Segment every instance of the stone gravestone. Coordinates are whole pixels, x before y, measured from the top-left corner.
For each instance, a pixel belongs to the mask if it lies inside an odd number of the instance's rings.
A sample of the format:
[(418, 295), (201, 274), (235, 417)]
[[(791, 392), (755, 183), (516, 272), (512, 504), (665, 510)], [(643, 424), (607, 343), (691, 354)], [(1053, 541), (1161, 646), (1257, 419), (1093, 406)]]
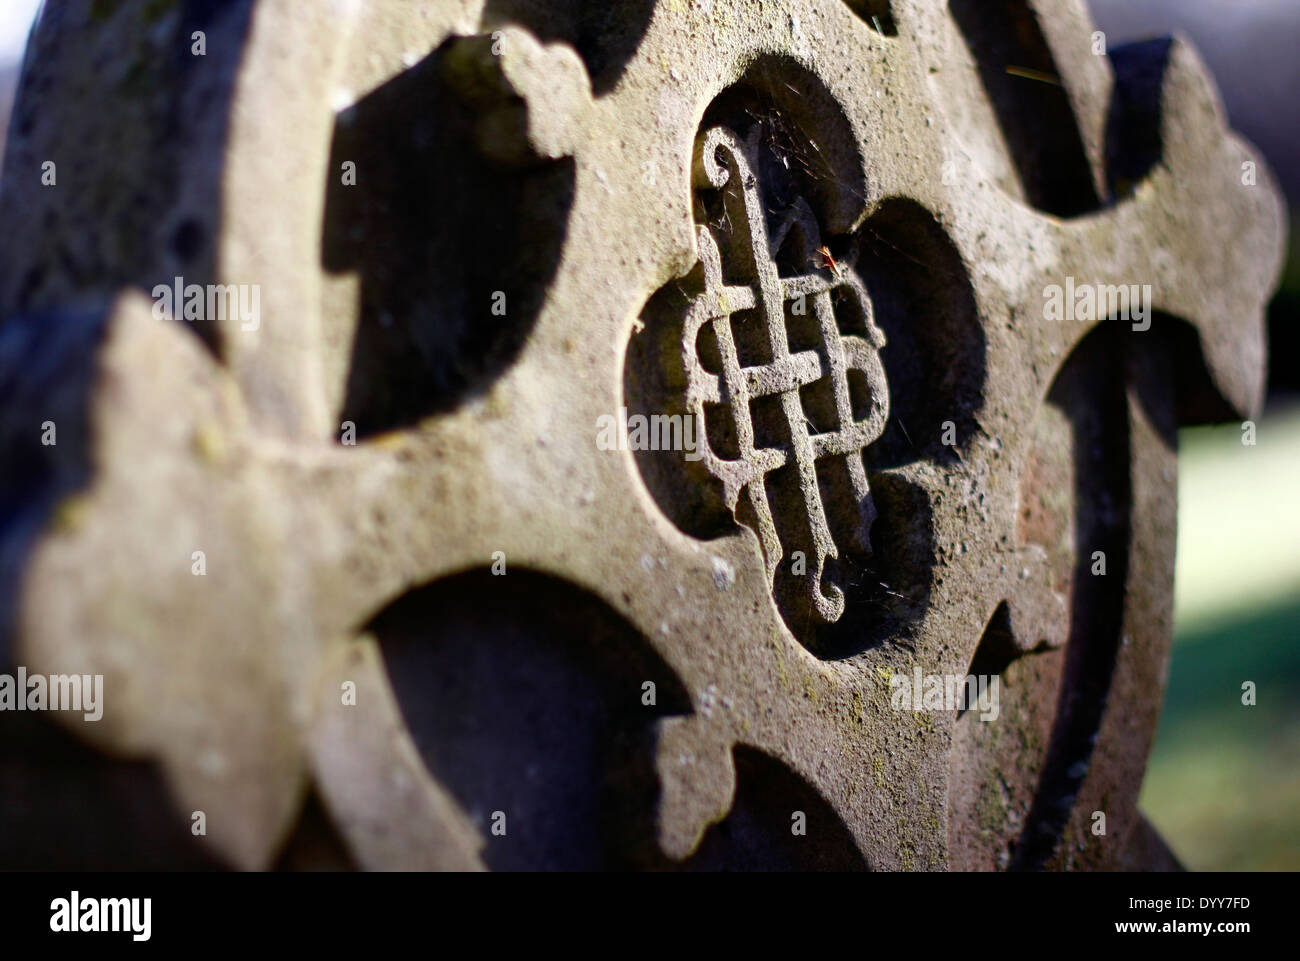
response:
[(356, 866), (370, 868), (683, 868), (994, 869), (1166, 867), (1175, 863), (1135, 805), (1160, 706), (1171, 628), (1178, 425), (1250, 418), (1263, 393), (1263, 305), (1278, 273), (1284, 218), (1268, 170), (1231, 132), (1197, 54), (1179, 39), (1108, 50), (1079, 1), (733, 0), (152, 3), (72, 0), (46, 8), (23, 76), (4, 164), (0, 261), (0, 613), (5, 671), (103, 676), (103, 715), (0, 713), (4, 866)]

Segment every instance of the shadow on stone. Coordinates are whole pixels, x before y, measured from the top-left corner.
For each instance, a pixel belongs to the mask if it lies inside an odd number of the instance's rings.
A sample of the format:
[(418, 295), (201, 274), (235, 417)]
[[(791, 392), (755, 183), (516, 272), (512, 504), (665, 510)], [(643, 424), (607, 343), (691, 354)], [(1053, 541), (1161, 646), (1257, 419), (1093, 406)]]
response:
[[(486, 162), (475, 146), (476, 115), (443, 80), (441, 65), (448, 43), (369, 95), (337, 117), (330, 161), (321, 259), (327, 272), (360, 274), (360, 305), (341, 419), (353, 421), (361, 437), (412, 425), (427, 416), (452, 409), (506, 368), (526, 341), (559, 263), (574, 193), (574, 167), (568, 159), (517, 170), (500, 169)], [(356, 165), (356, 185), (344, 186), (340, 172), (348, 160)]]
[(515, 23), (523, 26), (544, 42), (563, 41), (574, 47), (585, 64), (595, 95), (603, 95), (616, 87), (626, 65), (635, 54), (648, 28), (657, 0), (580, 0), (574, 3), (556, 3), (552, 0), (488, 0), (482, 20), (484, 30)]
[[(869, 467), (880, 469), (900, 466), (924, 459), (952, 465), (977, 432), (986, 374), (986, 342), (967, 271), (946, 233), (929, 211), (909, 199), (891, 198), (882, 203), (859, 231), (857, 269), (870, 294), (876, 322), (888, 338), (882, 354), (890, 390), (891, 413), (884, 433), (864, 454)], [(944, 445), (946, 423), (951, 422), (956, 444)]]
[(887, 641), (909, 648), (912, 628), (925, 616), (933, 586), (935, 554), (932, 504), (923, 488), (894, 471), (868, 472), (871, 495), (879, 513), (871, 528), (872, 555), (864, 557), (848, 553), (826, 562), (833, 582), (842, 585), (846, 599), (845, 613), (840, 620), (805, 633), (801, 639), (817, 656), (830, 660), (849, 658)]
[[(869, 869), (846, 826), (833, 809), (809, 784), (779, 761), (754, 748), (738, 745), (733, 750), (737, 779), (736, 797), (729, 816), (708, 830), (696, 854), (674, 869), (690, 871), (864, 871)], [(794, 834), (795, 812), (805, 815), (806, 835)]]
[[(490, 868), (511, 870), (581, 870), (623, 866), (646, 851), (658, 787), (652, 780), (653, 724), (664, 715), (689, 713), (689, 698), (675, 676), (633, 628), (598, 599), (567, 583), (528, 571), (511, 569), (506, 577), (479, 570), (439, 581), (403, 596), (378, 615), (368, 628), (378, 639), (402, 713), (430, 772), (456, 799), (484, 838), (483, 858)], [(504, 837), (493, 834), (495, 811), (504, 814)], [(655, 684), (655, 705), (643, 705), (646, 682)]]
[(176, 871), (225, 870), (225, 865), (213, 858), (205, 839), (192, 837), (189, 819), (176, 810), (160, 770), (152, 763), (112, 759), (84, 744), (45, 714), (15, 713), (4, 716), (4, 737), (0, 739), (0, 822), (0, 865), (11, 871)]
[(1075, 217), (1099, 206), (1079, 128), (1050, 49), (1027, 0), (950, 0), (949, 8), (970, 49), (1028, 201), (1037, 208), (1062, 217)]
[(89, 398), (93, 383), (97, 351), (104, 335), (108, 314), (107, 308), (40, 312), (12, 317), (0, 327), (0, 671), (13, 662), (11, 647), (19, 581), (28, 554), (60, 502), (87, 484), (91, 476)]
[[(0, 316), (34, 313), (116, 296), (124, 287), (137, 287), (147, 293), (182, 276), (186, 284), (208, 285), (216, 281), (216, 258), (227, 185), (225, 161), (230, 119), (255, 0), (178, 0), (174, 3), (46, 3), (29, 44), (5, 149), (6, 181), (18, 170), (40, 171), (45, 160), (56, 157), (59, 176), (73, 178), (73, 189), (11, 189), (0, 195), (0, 221), (24, 240), (9, 246), (0, 262)], [(217, 320), (205, 318), (182, 323), (218, 357), (226, 355)], [(204, 31), (208, 53), (192, 55), (192, 34)], [(103, 62), (87, 67), (89, 49), (104, 50)], [(48, 106), (71, 101), (78, 105), (75, 114)], [(140, 28), (143, 7), (150, 28)]]
[[(1058, 704), (1041, 776), (1010, 864), (1013, 870), (1040, 870), (1051, 856), (1070, 815), (1090, 759), (1115, 668), (1123, 622), (1131, 527), (1130, 439), (1124, 333), (1116, 321), (1102, 323), (1084, 339), (1065, 362), (1045, 401), (1062, 412), (1072, 425), (1074, 486), (1074, 562), (1069, 591), (1069, 631)], [(1105, 577), (1091, 575), (1094, 551), (1103, 551), (1108, 563)]]

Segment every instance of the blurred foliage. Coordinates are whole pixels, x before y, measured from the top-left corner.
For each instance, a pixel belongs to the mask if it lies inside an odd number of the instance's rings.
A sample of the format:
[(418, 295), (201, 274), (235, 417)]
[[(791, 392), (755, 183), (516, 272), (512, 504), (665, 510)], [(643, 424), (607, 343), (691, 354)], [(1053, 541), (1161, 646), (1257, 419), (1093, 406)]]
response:
[[(1240, 424), (1186, 430), (1180, 439), (1180, 518), (1175, 643), (1163, 715), (1141, 797), (1143, 809), (1187, 867), (1194, 870), (1300, 870), (1300, 495), (1300, 405), (1277, 406), (1259, 420), (1256, 447), (1242, 445)], [(1256, 706), (1242, 705), (1242, 683), (1256, 684)]]

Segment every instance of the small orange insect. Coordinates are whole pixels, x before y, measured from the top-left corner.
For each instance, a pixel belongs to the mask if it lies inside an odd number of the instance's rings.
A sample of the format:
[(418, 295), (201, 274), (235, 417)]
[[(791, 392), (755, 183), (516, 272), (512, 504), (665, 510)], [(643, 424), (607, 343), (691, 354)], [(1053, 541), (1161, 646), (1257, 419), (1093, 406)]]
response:
[(821, 246), (818, 252), (822, 255), (824, 262), (823, 266), (832, 271), (838, 279), (842, 276), (841, 270), (827, 246)]

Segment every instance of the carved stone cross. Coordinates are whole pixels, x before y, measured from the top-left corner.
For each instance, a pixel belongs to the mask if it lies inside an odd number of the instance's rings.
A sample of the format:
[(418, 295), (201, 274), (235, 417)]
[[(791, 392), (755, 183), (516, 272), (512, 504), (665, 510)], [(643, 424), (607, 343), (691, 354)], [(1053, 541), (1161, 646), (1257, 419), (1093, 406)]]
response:
[[(1262, 306), (1277, 274), (1283, 215), (1267, 171), (1243, 186), (1252, 151), (1229, 132), (1202, 64), (1182, 40), (1092, 56), (1084, 3), (1012, 2), (1020, 61), (1060, 81), (1029, 94), (1006, 79), (957, 3), (818, 1), (642, 4), (611, 21), (578, 4), (260, 2), (210, 12), (207, 61), (178, 73), (150, 48), (193, 26), (179, 19), (145, 31), (139, 5), (123, 4), (104, 21), (50, 15), (36, 33), (0, 194), (0, 436), (8, 522), (0, 535), (0, 614), (11, 660), (33, 671), (104, 674), (103, 722), (62, 721), (102, 752), (157, 763), (181, 821), (206, 813), (204, 847), (225, 864), (264, 868), (293, 835), (310, 790), (355, 862), (365, 867), (822, 866), (893, 869), (1136, 866), (1163, 856), (1135, 803), (1157, 715), (1169, 639), (1178, 423), (1249, 416), (1262, 394)], [(702, 478), (674, 452), (602, 451), (591, 426), (625, 406), (735, 419), (710, 433)], [(180, 275), (195, 284), (260, 285), (261, 325), (155, 319), (146, 293)], [(1154, 322), (1142, 332), (1116, 319), (1045, 320), (1044, 290), (1067, 282), (1151, 285)], [(899, 710), (892, 695), (913, 673), (1003, 676), (1000, 723), (983, 724), (973, 712)], [(106, 87), (76, 52), (96, 37), (149, 81)], [(19, 190), (51, 156), (60, 162), (58, 191)], [(1106, 807), (1110, 842), (1094, 844), (1088, 814)], [(57, 447), (33, 446), (45, 420), (60, 424)], [(807, 816), (806, 845), (791, 842), (791, 811)], [(1111, 559), (1105, 578), (1087, 575), (1094, 550)]]

